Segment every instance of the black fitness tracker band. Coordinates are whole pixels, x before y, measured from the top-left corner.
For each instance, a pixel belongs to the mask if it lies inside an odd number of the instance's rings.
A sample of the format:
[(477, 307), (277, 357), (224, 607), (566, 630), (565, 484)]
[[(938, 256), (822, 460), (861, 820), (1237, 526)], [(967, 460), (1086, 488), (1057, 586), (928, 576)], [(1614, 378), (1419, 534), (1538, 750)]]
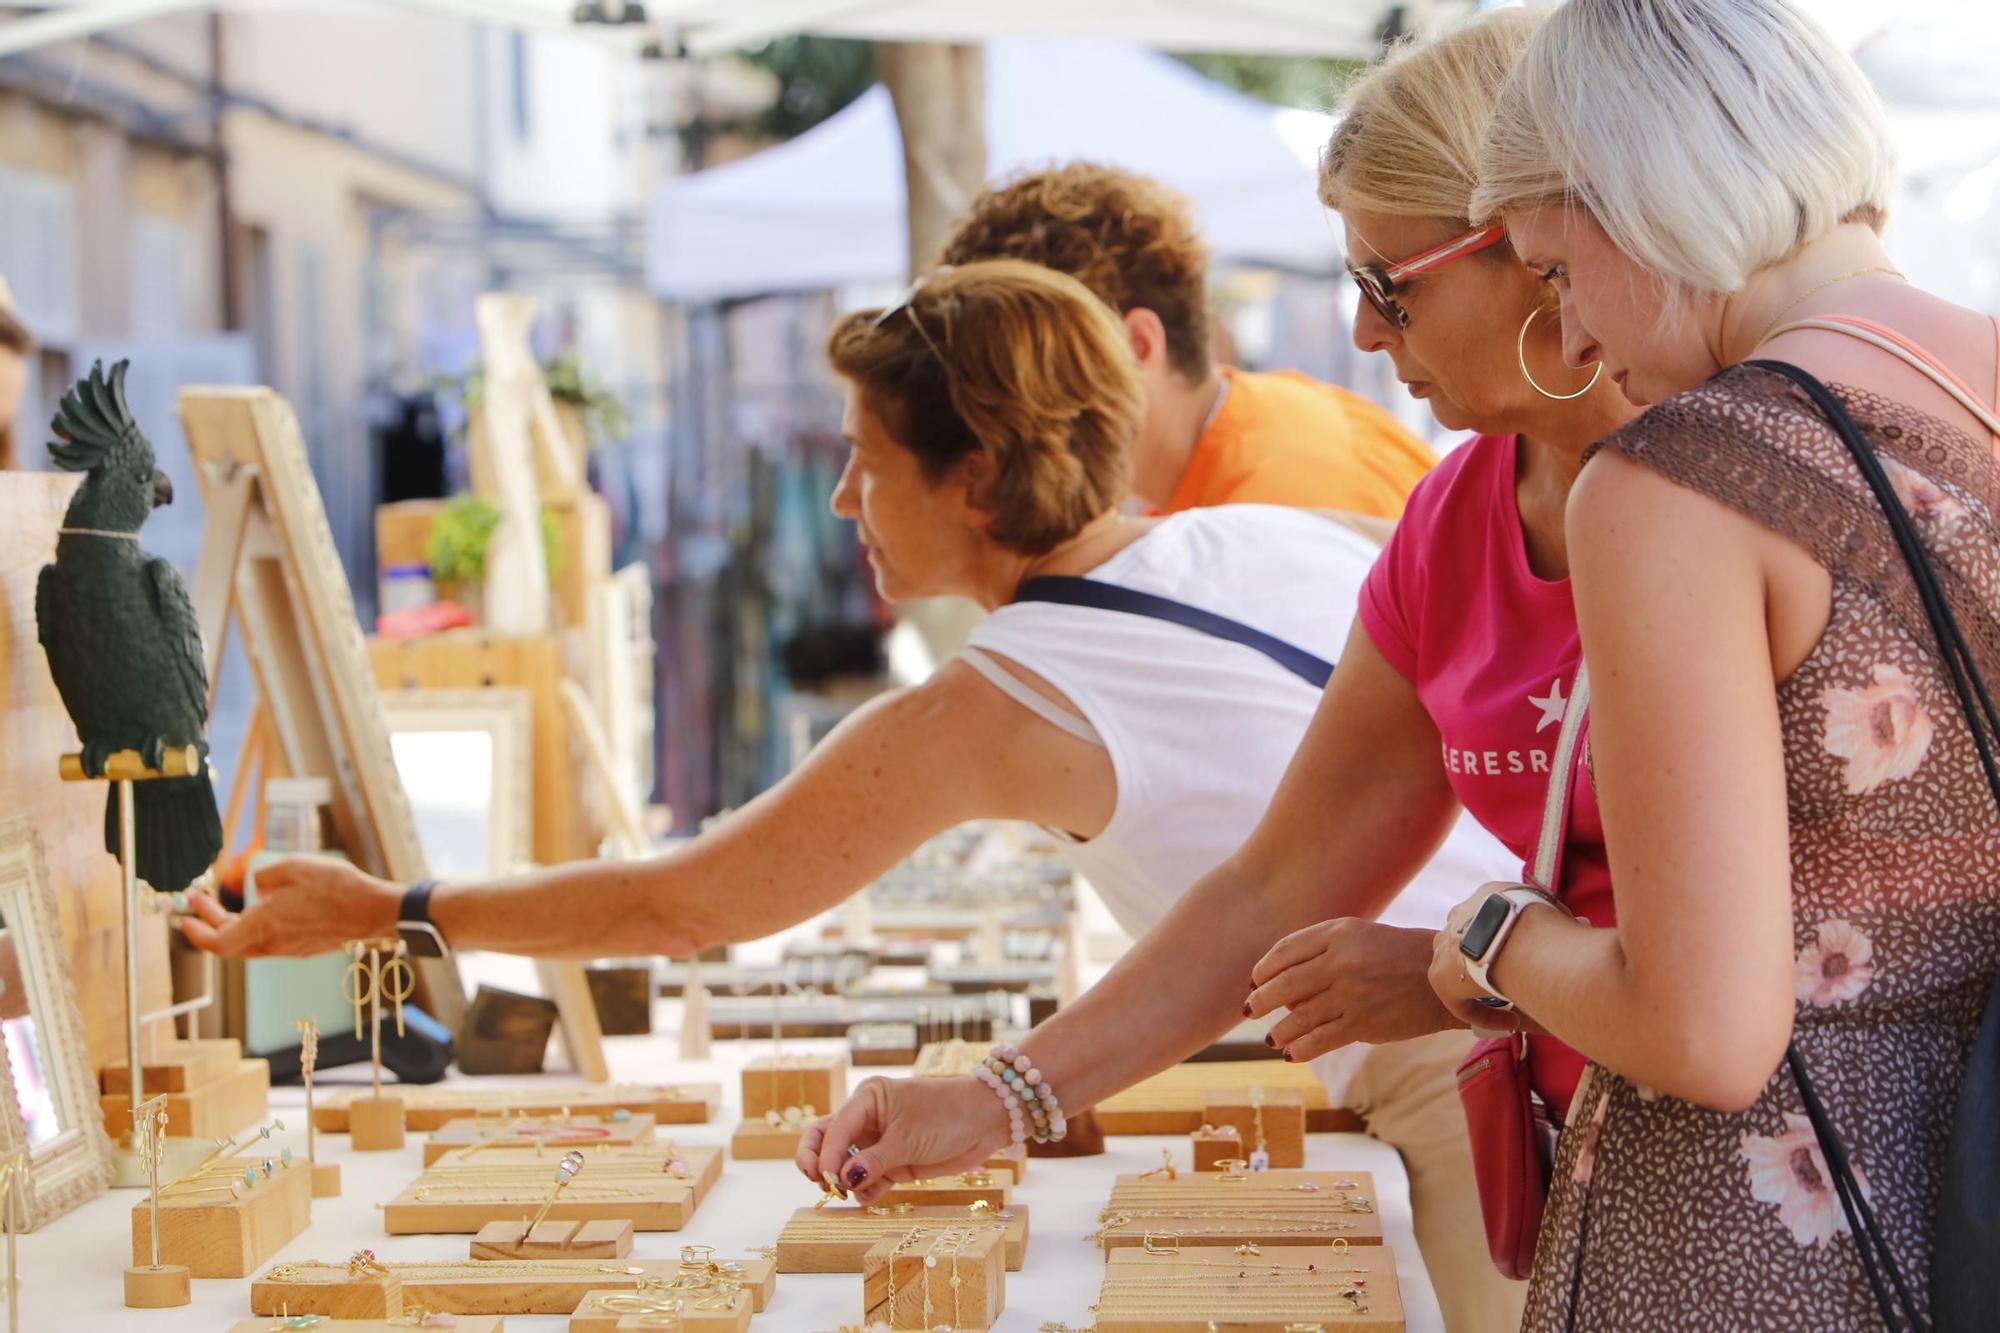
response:
[(398, 919), (399, 924), (416, 924), (431, 926), (430, 898), (437, 885), (436, 880), (423, 880), (410, 885), (402, 896)]

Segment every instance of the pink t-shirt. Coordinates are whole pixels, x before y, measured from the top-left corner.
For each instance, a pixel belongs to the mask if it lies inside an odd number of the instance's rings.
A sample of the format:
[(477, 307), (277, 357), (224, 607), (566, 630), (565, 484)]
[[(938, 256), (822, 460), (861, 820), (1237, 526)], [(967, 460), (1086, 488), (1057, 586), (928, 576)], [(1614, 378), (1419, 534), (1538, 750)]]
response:
[[(1439, 730), (1449, 783), (1466, 810), (1526, 864), (1535, 851), (1555, 746), (1581, 650), (1568, 580), (1543, 580), (1529, 568), (1516, 495), (1517, 437), (1479, 436), (1449, 454), (1415, 489), (1393, 537), (1369, 575), (1360, 598), (1359, 617), (1379, 652), (1408, 679)], [(1608, 926), (1614, 919), (1601, 818), (1588, 772), (1586, 743), (1580, 754), (1557, 892), (1568, 908), (1594, 925)], [(1580, 1054), (1550, 1038), (1533, 1038), (1530, 1044), (1532, 1082), (1558, 1114), (1565, 1113), (1584, 1063)]]

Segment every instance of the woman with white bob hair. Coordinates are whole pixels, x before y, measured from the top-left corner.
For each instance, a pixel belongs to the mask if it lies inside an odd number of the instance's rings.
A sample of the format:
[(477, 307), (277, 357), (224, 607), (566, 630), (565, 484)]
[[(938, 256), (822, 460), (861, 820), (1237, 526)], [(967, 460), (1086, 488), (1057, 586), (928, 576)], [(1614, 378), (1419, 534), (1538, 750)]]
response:
[[(1504, 221), (1518, 255), (1554, 289), (1572, 364), (1597, 363), (1649, 412), (1606, 437), (1571, 492), (1566, 529), (1592, 702), (1590, 753), (1614, 884), (1617, 927), (1594, 930), (1529, 895), (1482, 892), (1456, 910), (1434, 953), (1431, 982), (1448, 1007), (1488, 1026), (1497, 1002), (1590, 1057), (1556, 1161), (1524, 1326), (1530, 1329), (1769, 1328), (1791, 1330), (1921, 1326), (1930, 1317), (1933, 1239), (1958, 1093), (2000, 957), (2000, 821), (1906, 549), (1925, 558), (1983, 676), (2000, 680), (2000, 542), (1995, 529), (1996, 321), (1908, 285), (1879, 239), (1892, 172), (1882, 113), (1857, 66), (1789, 0), (1569, 0), (1541, 26), (1496, 108), (1483, 152), (1474, 220)], [(1880, 493), (1910, 515), (1916, 539), (1899, 550)]]

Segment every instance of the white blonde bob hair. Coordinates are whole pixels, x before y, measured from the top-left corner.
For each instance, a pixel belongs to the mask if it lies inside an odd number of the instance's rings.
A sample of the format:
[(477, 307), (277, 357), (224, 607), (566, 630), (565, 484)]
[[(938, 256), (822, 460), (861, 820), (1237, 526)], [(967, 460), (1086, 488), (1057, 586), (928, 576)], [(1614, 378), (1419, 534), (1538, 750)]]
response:
[(1484, 140), (1471, 212), (1475, 223), (1497, 218), (1505, 210), (1569, 201), (1585, 206), (1620, 250), (1667, 280), (1701, 292), (1728, 294), (1844, 221), (1882, 230), (1894, 168), (1882, 106), (1860, 69), (1792, 0), (1567, 0), (1537, 30), (1500, 99)]

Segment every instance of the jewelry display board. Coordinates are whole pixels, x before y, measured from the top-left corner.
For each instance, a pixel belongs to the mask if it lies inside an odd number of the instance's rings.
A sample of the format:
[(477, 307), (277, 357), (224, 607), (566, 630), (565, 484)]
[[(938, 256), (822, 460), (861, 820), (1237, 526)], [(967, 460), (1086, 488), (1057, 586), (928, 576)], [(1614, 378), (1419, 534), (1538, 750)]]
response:
[(635, 1232), (632, 1222), (625, 1219), (589, 1221), (545, 1221), (531, 1226), (528, 1220), (487, 1223), (475, 1236), (468, 1249), (471, 1260), (554, 1259), (622, 1259), (632, 1254)]
[[(242, 1157), (241, 1152), (269, 1139), (269, 1129), (241, 1149), (218, 1151), (188, 1173), (157, 1188), (158, 1263), (183, 1266), (196, 1278), (237, 1278), (249, 1276), (255, 1268), (304, 1231), (310, 1222), (311, 1172), (302, 1159), (295, 1159), (288, 1148), (276, 1156)], [(152, 1200), (143, 1200), (130, 1210), (133, 1265), (145, 1265), (152, 1256)]]
[(465, 1150), (442, 1158), (385, 1205), (382, 1224), (389, 1234), (477, 1233), (491, 1222), (520, 1221), (534, 1213), (536, 1220), (577, 1221), (624, 1219), (640, 1231), (676, 1231), (685, 1227), (708, 1190), (701, 1177), (720, 1175), (720, 1150), (690, 1148), (669, 1163), (657, 1155), (606, 1152), (590, 1154), (583, 1168), (550, 1204), (550, 1172), (555, 1163), (530, 1151), (508, 1150), (464, 1157)]
[(1003, 1238), (989, 1229), (960, 1227), (940, 1229), (913, 1228), (901, 1236), (884, 1236), (864, 1254), (862, 1273), (864, 1320), (870, 1327), (882, 1322), (891, 1330), (984, 1330), (991, 1327), (1004, 1307)]
[(1322, 1245), (1337, 1239), (1357, 1245), (1380, 1245), (1382, 1233), (1373, 1180), (1366, 1172), (1272, 1171), (1250, 1173), (1241, 1162), (1225, 1172), (1119, 1175), (1094, 1237), (1107, 1250), (1143, 1244), (1149, 1234), (1172, 1234), (1199, 1245)]
[(270, 1318), (284, 1311), (348, 1318), (394, 1319), (413, 1307), (448, 1314), (571, 1314), (590, 1293), (600, 1290), (636, 1290), (645, 1285), (672, 1282), (680, 1269), (676, 1260), (582, 1260), (380, 1263), (366, 1250), (345, 1261), (302, 1260), (280, 1263), (259, 1276), (251, 1288), (251, 1312)]
[[(559, 1115), (566, 1111), (609, 1116), (619, 1110), (652, 1115), (659, 1124), (706, 1124), (721, 1101), (722, 1088), (716, 1083), (694, 1083), (673, 1086), (622, 1084), (557, 1086), (545, 1084), (507, 1088), (400, 1087), (407, 1128), (424, 1131), (437, 1130), (453, 1119), (470, 1116)], [(349, 1128), (348, 1105), (355, 1093), (326, 1095), (314, 1108), (315, 1125), (320, 1132), (346, 1133)]]
[(1249, 1062), (1203, 1062), (1178, 1064), (1103, 1100), (1092, 1110), (1104, 1133), (1114, 1135), (1178, 1135), (1195, 1133), (1204, 1122), (1207, 1095), (1214, 1090), (1241, 1090), (1253, 1082), (1269, 1091), (1296, 1090), (1302, 1099), (1308, 1132), (1350, 1132), (1362, 1125), (1352, 1113), (1332, 1105), (1323, 1086), (1308, 1065), (1273, 1060)]
[(867, 1250), (885, 1236), (902, 1236), (914, 1228), (954, 1228), (971, 1222), (997, 1232), (1002, 1237), (1005, 1269), (1018, 1272), (1024, 1263), (1029, 1236), (1029, 1208), (1021, 1204), (1003, 1210), (976, 1212), (964, 1207), (875, 1205), (867, 1207), (803, 1208), (796, 1211), (778, 1235), (776, 1262), (779, 1273), (860, 1273)]
[(1247, 1088), (1210, 1090), (1206, 1100), (1204, 1123), (1219, 1128), (1233, 1128), (1245, 1150), (1237, 1155), (1248, 1161), (1253, 1172), (1270, 1168), (1300, 1168), (1304, 1166), (1305, 1117), (1302, 1097), (1296, 1089), (1269, 1089), (1255, 1083)]
[[(322, 1319), (310, 1325), (311, 1333), (410, 1333), (411, 1328), (421, 1328), (422, 1324), (413, 1324), (405, 1320), (392, 1321), (379, 1319)], [(504, 1316), (488, 1316), (460, 1316), (450, 1326), (452, 1333), (505, 1333)], [(285, 1326), (282, 1319), (275, 1327), (269, 1318), (238, 1321), (229, 1328), (228, 1333), (271, 1333), (274, 1327), (282, 1331)]]
[(905, 1203), (915, 1206), (968, 1206), (982, 1203), (996, 1209), (1007, 1207), (1013, 1182), (1012, 1172), (981, 1167), (945, 1177), (899, 1183), (879, 1198), (878, 1203), (892, 1207)]
[(1120, 1249), (1108, 1255), (1102, 1289), (1094, 1309), (1096, 1333), (1205, 1333), (1220, 1328), (1235, 1333), (1285, 1333), (1289, 1330), (1354, 1331), (1358, 1333), (1401, 1333), (1405, 1326), (1393, 1255), (1386, 1247), (1333, 1245), (1272, 1251), (1255, 1245), (1195, 1247), (1160, 1238), (1153, 1249)]
[(652, 1143), (658, 1119), (652, 1113), (627, 1113), (606, 1115), (527, 1115), (454, 1118), (435, 1130), (423, 1146), (424, 1166), (430, 1166), (449, 1152), (466, 1149), (482, 1152), (503, 1148), (562, 1148), (633, 1147)]

